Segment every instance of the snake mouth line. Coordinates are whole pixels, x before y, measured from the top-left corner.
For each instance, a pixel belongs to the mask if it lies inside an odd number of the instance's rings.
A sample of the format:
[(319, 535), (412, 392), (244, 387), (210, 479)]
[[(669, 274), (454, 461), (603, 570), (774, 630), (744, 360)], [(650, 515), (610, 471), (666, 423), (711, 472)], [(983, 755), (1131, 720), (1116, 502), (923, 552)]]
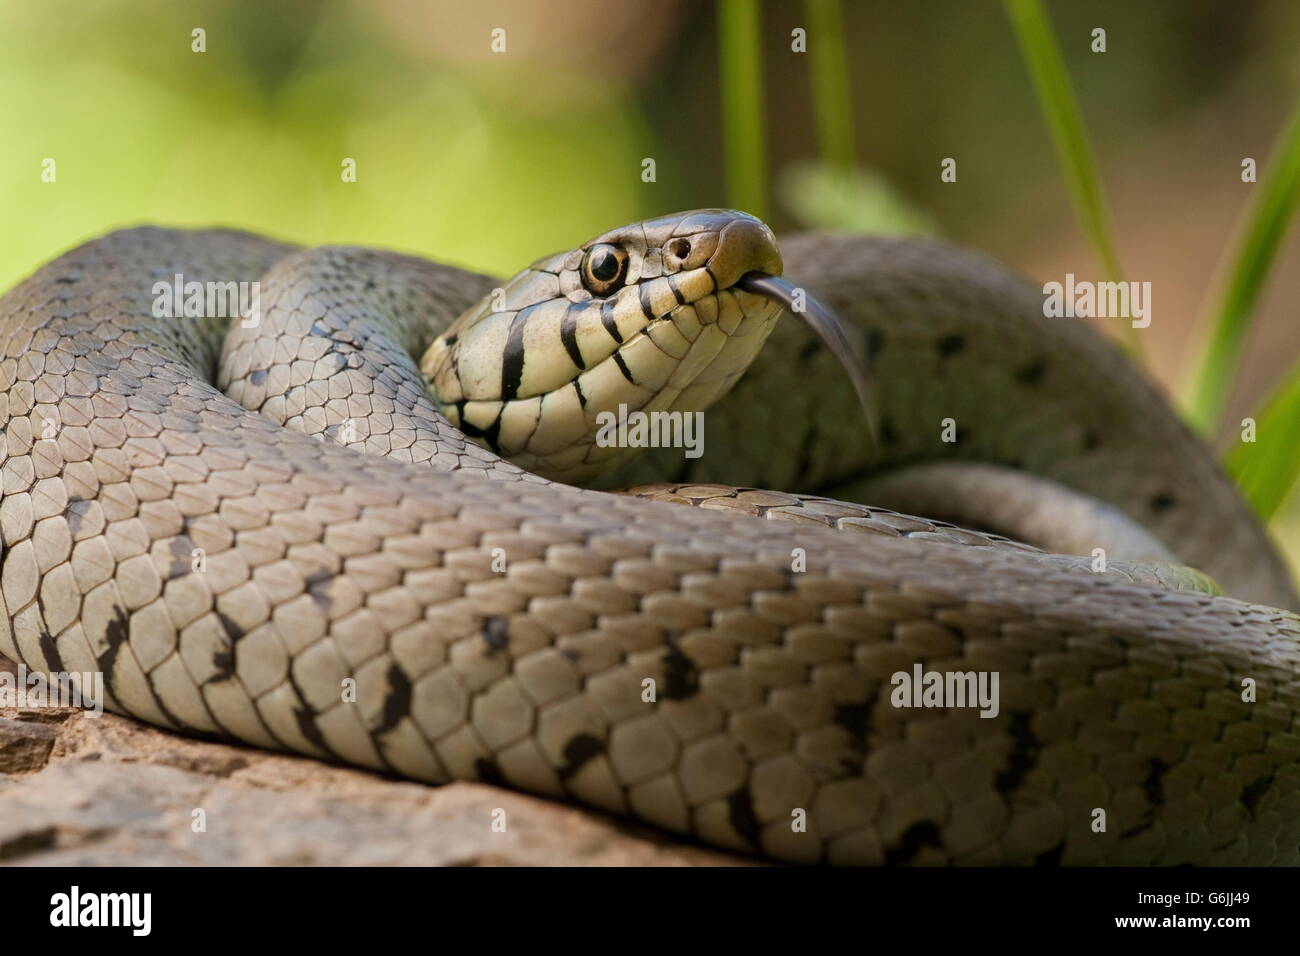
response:
[(864, 350), (838, 315), (806, 289), (797, 285), (784, 277), (758, 272), (748, 272), (735, 282), (734, 287), (778, 302), (788, 311), (808, 324), (837, 359), (848, 375), (866, 419), (873, 444), (878, 439), (876, 407), (872, 397), (872, 379)]

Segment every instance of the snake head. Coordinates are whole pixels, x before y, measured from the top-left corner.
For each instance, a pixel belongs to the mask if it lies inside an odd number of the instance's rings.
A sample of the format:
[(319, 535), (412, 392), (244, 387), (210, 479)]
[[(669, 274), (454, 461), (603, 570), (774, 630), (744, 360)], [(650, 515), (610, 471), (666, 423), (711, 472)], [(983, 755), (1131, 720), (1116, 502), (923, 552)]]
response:
[(540, 259), (459, 317), (428, 349), (420, 364), (440, 411), (469, 437), (529, 471), (560, 481), (583, 482), (637, 451), (598, 440), (602, 413), (702, 411), (728, 391), (757, 355), (786, 303), (772, 283), (784, 267), (772, 230), (744, 212), (708, 209), (657, 218), (611, 230), (571, 250)]

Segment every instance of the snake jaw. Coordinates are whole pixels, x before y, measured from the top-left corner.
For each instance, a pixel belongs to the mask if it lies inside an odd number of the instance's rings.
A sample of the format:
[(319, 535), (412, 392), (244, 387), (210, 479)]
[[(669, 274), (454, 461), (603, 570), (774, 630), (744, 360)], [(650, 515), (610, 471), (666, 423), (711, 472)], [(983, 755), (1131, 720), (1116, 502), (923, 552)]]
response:
[(584, 481), (626, 456), (624, 449), (596, 445), (598, 415), (619, 410), (700, 412), (729, 389), (759, 351), (781, 310), (771, 296), (740, 289), (735, 283), (750, 272), (781, 270), (782, 260), (771, 230), (752, 216), (727, 210), (704, 210), (638, 223), (606, 233), (576, 249), (540, 260), (462, 316), (428, 349), (421, 364), (440, 412), (475, 441), (529, 470), (559, 480)]

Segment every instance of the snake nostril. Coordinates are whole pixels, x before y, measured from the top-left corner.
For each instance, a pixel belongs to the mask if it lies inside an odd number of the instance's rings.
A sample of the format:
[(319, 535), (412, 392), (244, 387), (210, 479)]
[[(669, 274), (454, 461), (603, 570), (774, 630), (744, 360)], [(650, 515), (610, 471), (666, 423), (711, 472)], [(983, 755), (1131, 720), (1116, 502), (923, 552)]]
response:
[(669, 254), (680, 260), (685, 260), (689, 255), (691, 251), (691, 246), (690, 241), (678, 238), (671, 241), (668, 245), (667, 250)]

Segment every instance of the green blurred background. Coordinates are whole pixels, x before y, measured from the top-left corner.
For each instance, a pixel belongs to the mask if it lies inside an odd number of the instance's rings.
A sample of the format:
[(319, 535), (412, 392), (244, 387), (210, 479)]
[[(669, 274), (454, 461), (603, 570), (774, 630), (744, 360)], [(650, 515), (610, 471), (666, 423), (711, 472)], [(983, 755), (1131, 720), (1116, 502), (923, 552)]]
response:
[[(727, 204), (716, 8), (712, 2), (607, 0), (424, 2), (420, 0), (122, 0), (112, 3), (0, 0), (0, 290), (73, 245), (113, 228), (140, 222), (239, 226), (301, 243), (345, 242), (401, 249), (494, 273), (504, 273), (622, 222), (678, 209)], [(1068, 272), (1097, 277), (1100, 270), (1074, 221), (1056, 158), (1003, 7), (994, 0), (845, 0), (843, 13), (859, 170), (847, 183), (832, 180), (818, 167), (808, 53), (791, 52), (791, 30), (808, 25), (808, 7), (794, 1), (760, 6), (769, 185), (762, 212), (779, 231), (816, 225), (886, 232), (930, 231), (985, 250), (1040, 281)], [(1172, 389), (1192, 355), (1199, 309), (1251, 188), (1239, 178), (1243, 156), (1263, 162), (1300, 89), (1300, 4), (1290, 0), (1096, 0), (1047, 4), (1101, 169), (1128, 278), (1153, 282), (1155, 321), (1144, 338), (1151, 371)], [(1227, 412), (1229, 423), (1249, 413), (1300, 352), (1300, 239), (1290, 237), (1270, 278)], [(1300, 496), (1293, 493), (1272, 528), (1300, 568)], [(940, 160), (958, 159), (958, 182), (940, 182)], [(1089, 50), (1094, 27), (1107, 30), (1107, 53)], [(491, 53), (491, 30), (506, 29), (506, 53)], [(206, 30), (206, 53), (191, 51), (193, 29)], [(357, 182), (339, 176), (345, 157), (356, 160)], [(57, 162), (57, 182), (42, 182), (42, 161)], [(655, 159), (656, 182), (641, 179), (646, 157)]]

